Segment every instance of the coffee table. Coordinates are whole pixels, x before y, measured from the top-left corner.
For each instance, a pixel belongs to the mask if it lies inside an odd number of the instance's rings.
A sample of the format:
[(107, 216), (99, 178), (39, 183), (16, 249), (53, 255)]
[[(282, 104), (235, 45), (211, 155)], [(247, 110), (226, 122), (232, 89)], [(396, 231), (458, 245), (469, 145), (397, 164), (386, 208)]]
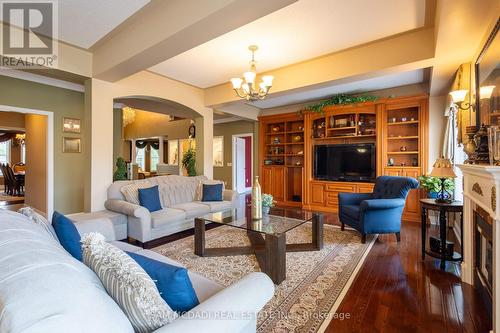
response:
[[(233, 209), (206, 215), (195, 219), (195, 254), (202, 257), (219, 256), (228, 256), (250, 254), (255, 254), (262, 272), (270, 276), (275, 284), (279, 284), (286, 279), (286, 252), (305, 251), (315, 251), (323, 249), (323, 214), (309, 212), (298, 209), (280, 208), (272, 208), (269, 214), (263, 215), (263, 220), (252, 220), (249, 206), (244, 211)], [(205, 235), (205, 223), (213, 223), (246, 230), (247, 236), (250, 242), (251, 246), (243, 246), (219, 248), (206, 248)], [(307, 222), (311, 222), (312, 232), (311, 242), (307, 243), (291, 244), (286, 244), (286, 233)]]

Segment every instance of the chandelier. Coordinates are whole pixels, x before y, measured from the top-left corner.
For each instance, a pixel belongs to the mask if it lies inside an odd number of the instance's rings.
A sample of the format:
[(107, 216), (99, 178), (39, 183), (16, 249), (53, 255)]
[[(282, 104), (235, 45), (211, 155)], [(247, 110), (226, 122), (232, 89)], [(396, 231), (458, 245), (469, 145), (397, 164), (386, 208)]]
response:
[(19, 133), (15, 135), (15, 139), (16, 139), (19, 145), (23, 145), (25, 144), (26, 134), (24, 133)]
[(262, 76), (262, 80), (259, 84), (257, 88), (256, 83), (256, 62), (254, 58), (254, 53), (258, 50), (258, 46), (254, 45), (250, 45), (248, 49), (252, 52), (252, 59), (250, 62), (250, 71), (243, 73), (243, 78), (232, 78), (231, 81), (233, 88), (238, 96), (248, 101), (252, 101), (261, 100), (265, 98), (269, 91), (272, 86), (273, 76), (269, 75)]
[(134, 109), (126, 106), (122, 108), (122, 123), (123, 127), (125, 127), (135, 121), (135, 114), (136, 114)]

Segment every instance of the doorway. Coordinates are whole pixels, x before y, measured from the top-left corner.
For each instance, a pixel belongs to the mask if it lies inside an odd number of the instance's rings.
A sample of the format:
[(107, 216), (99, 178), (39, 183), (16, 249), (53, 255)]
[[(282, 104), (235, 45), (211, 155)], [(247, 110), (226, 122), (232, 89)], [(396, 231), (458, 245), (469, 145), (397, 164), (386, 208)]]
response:
[(232, 136), (232, 179), (233, 189), (239, 193), (246, 193), (251, 191), (253, 175), (253, 133), (246, 133), (242, 134), (237, 134)]
[[(54, 163), (53, 159), (54, 153), (54, 132), (53, 128), (54, 118), (53, 113), (47, 111), (14, 107), (12, 106), (0, 105), (0, 110), (4, 117), (3, 129), (15, 127), (16, 134), (24, 134), (24, 136), (13, 137), (9, 143), (9, 151), (5, 150), (2, 159), (4, 165), (8, 164), (14, 175), (16, 184), (23, 178), (23, 188), (13, 187), (12, 196), (22, 196), (24, 203), (16, 202), (12, 205), (5, 205), (0, 208), (12, 209), (25, 204), (33, 207), (50, 217), (53, 211), (54, 205), (53, 199), (54, 193), (54, 173), (53, 169)], [(18, 125), (11, 123), (17, 119)], [(1, 193), (5, 192), (6, 188), (4, 186)]]

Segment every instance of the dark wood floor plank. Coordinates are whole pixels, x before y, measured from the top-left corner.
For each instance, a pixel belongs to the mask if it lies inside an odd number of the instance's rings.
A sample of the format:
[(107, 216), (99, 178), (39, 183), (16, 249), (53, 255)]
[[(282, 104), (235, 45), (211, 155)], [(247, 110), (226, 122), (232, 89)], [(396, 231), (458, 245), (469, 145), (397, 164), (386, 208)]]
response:
[[(325, 332), (467, 332), (488, 332), (491, 322), (486, 314), (486, 310), (475, 290), (471, 287), (460, 282), (460, 266), (456, 263), (448, 263), (445, 271), (439, 270), (439, 262), (432, 258), (422, 261), (420, 255), (420, 224), (407, 222), (403, 224), (400, 243), (396, 243), (391, 235), (382, 235), (375, 243), (358, 275), (337, 311), (350, 314), (350, 320), (333, 320)], [(326, 223), (338, 224), (334, 218), (326, 215)]]

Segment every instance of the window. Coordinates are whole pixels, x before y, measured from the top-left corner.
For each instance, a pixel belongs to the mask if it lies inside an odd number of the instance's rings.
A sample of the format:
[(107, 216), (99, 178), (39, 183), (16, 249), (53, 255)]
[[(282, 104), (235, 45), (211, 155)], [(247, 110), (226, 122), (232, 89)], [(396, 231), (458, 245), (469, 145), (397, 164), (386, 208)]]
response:
[(142, 171), (145, 171), (145, 148), (136, 148), (136, 158), (135, 162)]
[(223, 167), (224, 165), (223, 153), (224, 151), (223, 147), (224, 143), (224, 137), (222, 136), (218, 136), (213, 138), (213, 163), (214, 167)]
[(150, 153), (150, 171), (156, 171), (157, 169), (157, 165), (159, 162), (160, 158), (159, 154), (159, 150), (157, 150), (153, 148), (151, 148)]
[[(10, 163), (10, 146), (11, 140), (3, 142), (0, 143), (0, 163), (4, 164), (9, 163)], [(0, 175), (2, 174), (0, 170)]]

